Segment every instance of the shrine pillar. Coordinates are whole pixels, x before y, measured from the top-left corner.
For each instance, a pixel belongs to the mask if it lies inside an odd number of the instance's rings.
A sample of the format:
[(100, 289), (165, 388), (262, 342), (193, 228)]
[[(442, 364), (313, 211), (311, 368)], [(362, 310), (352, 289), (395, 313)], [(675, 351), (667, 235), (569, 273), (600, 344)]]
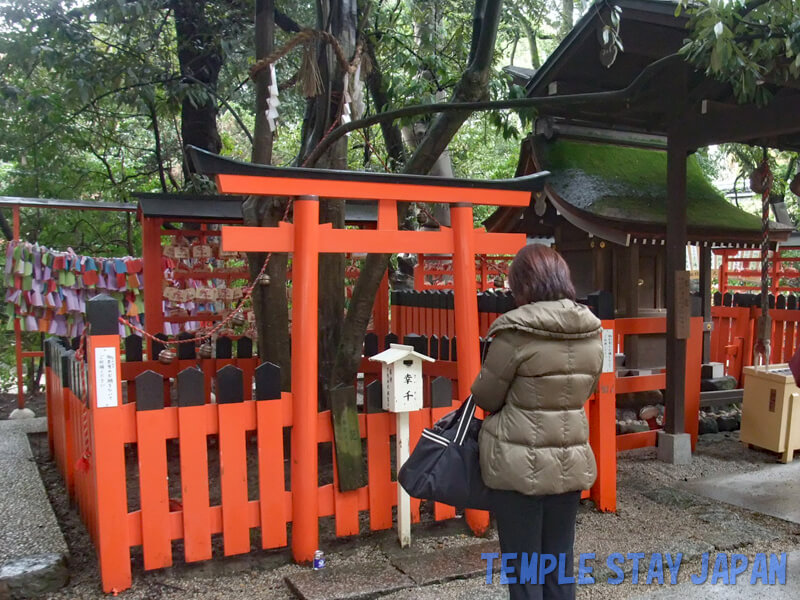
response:
[[(141, 222), (142, 232), (142, 244), (144, 299), (144, 328), (148, 334), (155, 335), (164, 332), (163, 296), (162, 283), (164, 276), (162, 264), (161, 238), (162, 220), (157, 218), (146, 218), (142, 216)], [(149, 360), (157, 360), (158, 356), (153, 353), (152, 343), (147, 349)]]
[(294, 201), (294, 240), (292, 294), (292, 341), (291, 366), (292, 415), (291, 452), (292, 523), (292, 551), (294, 560), (299, 563), (311, 562), (318, 547), (318, 463), (317, 440), (318, 404), (318, 314), (317, 310), (319, 259), (319, 201), (317, 196), (298, 196)]
[[(453, 269), (454, 291), (455, 327), (457, 343), (457, 353), (458, 397), (463, 401), (468, 397), (472, 383), (480, 370), (479, 333), (479, 323), (476, 290), (473, 208), (471, 203), (453, 203), (451, 207), (451, 221), (453, 233)], [(483, 511), (467, 510), (466, 516), (469, 527), (478, 535), (482, 535), (489, 527), (489, 514)]]

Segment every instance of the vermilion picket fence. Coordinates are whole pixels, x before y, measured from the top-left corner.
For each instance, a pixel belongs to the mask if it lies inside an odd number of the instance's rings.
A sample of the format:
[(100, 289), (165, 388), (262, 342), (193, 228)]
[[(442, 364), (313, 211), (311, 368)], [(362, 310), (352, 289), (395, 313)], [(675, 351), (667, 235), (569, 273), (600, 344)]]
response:
[[(743, 385), (742, 373), (743, 367), (753, 366), (755, 358), (753, 350), (758, 334), (757, 325), (761, 313), (760, 304), (760, 296), (753, 294), (715, 294), (715, 305), (711, 309), (713, 325), (710, 346), (710, 357), (712, 361), (723, 363), (725, 367), (725, 373), (737, 379), (739, 386)], [(800, 344), (800, 314), (797, 297), (790, 295), (769, 296), (769, 314), (771, 319), (770, 362), (775, 364), (788, 362)]]
[[(99, 296), (89, 312), (92, 327), (83, 358), (57, 338), (46, 340), (47, 396), (51, 451), (97, 551), (104, 591), (116, 592), (131, 587), (131, 550), (140, 546), (145, 570), (161, 568), (173, 564), (176, 541), (182, 540), (182, 561), (209, 560), (215, 553), (214, 535), (221, 535), (220, 554), (227, 556), (288, 545), (293, 502), (287, 463), (292, 459), (288, 441), (293, 424), (292, 394), (280, 391), (280, 370), (270, 363), (256, 364), (250, 340), (217, 340), (217, 359), (197, 359), (189, 347), (179, 350), (179, 358), (169, 364), (144, 359), (140, 341), (116, 335), (116, 302)], [(392, 334), (381, 340), (371, 333), (365, 341), (365, 357), (361, 362), (363, 404), (358, 415), (359, 432), (365, 447), (367, 484), (353, 491), (339, 491), (330, 411), (317, 413), (317, 449), (331, 452), (330, 471), (322, 473), (316, 491), (320, 517), (332, 517), (334, 534), (343, 537), (392, 527), (397, 493), (390, 441), (395, 432), (395, 416), (382, 410), (378, 365), (366, 358), (399, 338)], [(439, 360), (425, 366), (425, 408), (410, 415), (412, 449), (423, 430), (457, 406), (457, 367), (452, 340), (409, 333), (400, 340)], [(616, 510), (616, 453), (614, 409), (615, 380), (613, 371), (602, 375), (598, 391), (587, 403), (591, 442), (599, 464), (599, 477), (590, 494), (600, 510)], [(436, 521), (455, 517), (454, 507), (436, 504), (429, 510)], [(96, 324), (92, 312), (113, 310), (113, 318)], [(412, 501), (412, 522), (422, 519), (423, 503)], [(157, 357), (161, 347), (157, 342), (148, 354)], [(614, 320), (603, 323), (613, 334)], [(120, 361), (123, 345), (128, 361)]]

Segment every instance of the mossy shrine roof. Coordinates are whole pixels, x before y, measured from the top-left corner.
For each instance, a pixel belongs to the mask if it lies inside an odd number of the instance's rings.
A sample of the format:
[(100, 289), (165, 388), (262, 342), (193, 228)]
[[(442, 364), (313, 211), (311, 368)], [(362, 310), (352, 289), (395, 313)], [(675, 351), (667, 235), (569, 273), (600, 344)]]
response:
[[(609, 237), (609, 229), (631, 236), (659, 238), (665, 235), (667, 216), (667, 193), (666, 189), (667, 155), (665, 151), (561, 138), (550, 140), (538, 136), (532, 139), (532, 162), (537, 170), (548, 170), (551, 174), (545, 187), (545, 193), (557, 210), (569, 220), (572, 215), (582, 222), (578, 226), (601, 237)], [(690, 236), (697, 241), (711, 240), (723, 243), (730, 241), (758, 242), (761, 235), (761, 218), (735, 207), (716, 189), (703, 173), (696, 156), (692, 154), (687, 161), (687, 223)], [(770, 222), (771, 237), (785, 238), (792, 228), (775, 222)]]

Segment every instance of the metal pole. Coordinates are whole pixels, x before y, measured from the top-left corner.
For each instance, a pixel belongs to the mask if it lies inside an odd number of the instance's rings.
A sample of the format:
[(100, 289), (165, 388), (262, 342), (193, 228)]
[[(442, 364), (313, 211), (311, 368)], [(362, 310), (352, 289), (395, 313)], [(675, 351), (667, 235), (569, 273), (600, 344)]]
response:
[(292, 316), (292, 334), (293, 346), (291, 356), (292, 369), (291, 380), (293, 425), (291, 440), (292, 527), (292, 550), (295, 561), (300, 563), (311, 562), (318, 547), (318, 455), (317, 451), (318, 387), (318, 344), (319, 202), (317, 196), (299, 196), (294, 203), (294, 223), (295, 233), (293, 261)]
[[(24, 383), (24, 360), (22, 354), (23, 353), (20, 318), (15, 316), (14, 321), (15, 346), (17, 384), (17, 407), (22, 410), (25, 406)], [(13, 233), (14, 241), (20, 242), (20, 207), (16, 204), (13, 208)]]

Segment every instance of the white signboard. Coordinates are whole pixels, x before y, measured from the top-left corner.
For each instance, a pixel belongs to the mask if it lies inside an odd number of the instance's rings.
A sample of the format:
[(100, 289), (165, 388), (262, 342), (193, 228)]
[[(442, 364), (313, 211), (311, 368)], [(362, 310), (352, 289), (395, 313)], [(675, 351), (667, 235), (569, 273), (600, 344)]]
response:
[(607, 373), (614, 372), (615, 356), (613, 338), (613, 329), (603, 329), (602, 334), (603, 358), (603, 365), (602, 372)]
[(115, 407), (119, 405), (118, 392), (118, 376), (116, 366), (116, 349), (112, 347), (100, 347), (95, 350), (95, 384), (97, 408), (111, 407)]

